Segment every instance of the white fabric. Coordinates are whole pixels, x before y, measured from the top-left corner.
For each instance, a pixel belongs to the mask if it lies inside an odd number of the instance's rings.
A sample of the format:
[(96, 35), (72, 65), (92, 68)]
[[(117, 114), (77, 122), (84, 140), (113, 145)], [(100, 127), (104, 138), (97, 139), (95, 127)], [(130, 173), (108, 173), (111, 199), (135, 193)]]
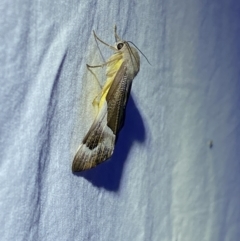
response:
[[(239, 17), (240, 2), (232, 0), (194, 1), (109, 1), (66, 1), (2, 0), (0, 4), (0, 184), (0, 240), (62, 241), (69, 240), (105, 240), (204, 241), (234, 241), (240, 238), (240, 173), (240, 142), (239, 76), (240, 46)], [(92, 34), (92, 29), (106, 42), (114, 44), (113, 25), (118, 25), (118, 32), (124, 39), (133, 41), (149, 59), (151, 66), (141, 55), (141, 69), (133, 84), (124, 127), (120, 134), (112, 159), (92, 170), (77, 174), (71, 173), (71, 163), (78, 146), (90, 126), (94, 116), (92, 102), (98, 91), (95, 82), (87, 73), (86, 64), (99, 64), (101, 59)], [(106, 46), (98, 45), (104, 53)], [(103, 55), (108, 57), (111, 50)]]

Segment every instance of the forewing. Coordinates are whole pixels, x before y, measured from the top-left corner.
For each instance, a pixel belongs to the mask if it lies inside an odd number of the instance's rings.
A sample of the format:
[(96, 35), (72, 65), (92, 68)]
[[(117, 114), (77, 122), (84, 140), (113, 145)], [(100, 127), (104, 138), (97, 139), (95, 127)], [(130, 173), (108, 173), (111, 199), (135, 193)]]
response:
[(105, 103), (105, 106), (101, 109), (99, 113), (79, 148), (74, 158), (72, 166), (72, 171), (81, 171), (86, 170), (92, 168), (101, 163), (107, 159), (111, 157), (114, 149), (115, 140), (116, 136), (114, 135), (112, 131), (107, 125), (107, 107)]
[(124, 123), (125, 115), (125, 110), (126, 106), (129, 96), (131, 88), (132, 81), (127, 78), (127, 68), (124, 62), (123, 63), (119, 69), (110, 88), (106, 97), (108, 113), (107, 120), (107, 124), (116, 136), (122, 127)]
[(95, 120), (79, 148), (74, 158), (72, 169), (74, 171), (81, 171), (92, 168), (106, 160), (111, 157), (113, 152), (117, 133), (119, 132), (123, 125), (124, 121), (125, 114), (125, 110), (131, 87), (132, 81), (127, 78), (127, 69), (124, 63), (123, 63), (118, 70), (104, 101), (104, 103)]

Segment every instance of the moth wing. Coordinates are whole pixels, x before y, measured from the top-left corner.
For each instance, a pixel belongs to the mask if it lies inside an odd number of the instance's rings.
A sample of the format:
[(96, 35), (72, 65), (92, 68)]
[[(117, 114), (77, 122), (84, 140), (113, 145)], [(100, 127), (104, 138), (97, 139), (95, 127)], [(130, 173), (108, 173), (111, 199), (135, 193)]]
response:
[(94, 167), (107, 159), (111, 157), (114, 149), (115, 140), (115, 136), (112, 131), (107, 125), (107, 106), (103, 106), (103, 107), (99, 112), (96, 118), (84, 139), (82, 143), (79, 147), (73, 161), (72, 168), (73, 172), (80, 171), (90, 169)]
[(126, 69), (124, 62), (120, 67), (114, 79), (106, 97), (106, 99), (96, 118), (84, 139), (77, 152), (74, 158), (72, 166), (72, 171), (81, 171), (86, 170), (92, 168), (106, 160), (111, 157), (112, 153), (113, 153), (116, 137), (117, 134), (123, 125), (124, 121), (125, 113), (125, 109), (129, 95), (131, 87), (131, 82), (127, 78)]
[(125, 111), (130, 92), (131, 90), (132, 80), (128, 79), (127, 72), (127, 68), (124, 62), (123, 63), (119, 69), (111, 86), (106, 97), (107, 104), (108, 108), (108, 114), (107, 119), (108, 125), (111, 129), (115, 135), (117, 135), (119, 131), (120, 131), (124, 124), (125, 116)]

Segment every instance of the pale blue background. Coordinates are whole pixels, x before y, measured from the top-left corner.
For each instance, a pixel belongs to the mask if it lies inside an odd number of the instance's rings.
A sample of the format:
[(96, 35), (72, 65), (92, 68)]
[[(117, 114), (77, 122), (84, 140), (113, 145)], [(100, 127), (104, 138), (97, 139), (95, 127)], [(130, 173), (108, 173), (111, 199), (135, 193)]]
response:
[[(240, 65), (240, 2), (231, 0), (193, 1), (166, 0), (144, 1), (96, 1), (2, 0), (0, 4), (0, 181), (0, 240), (34, 240), (43, 241), (62, 240), (169, 241), (238, 241), (240, 237)], [(94, 60), (99, 53), (92, 36), (92, 29), (108, 43), (114, 43), (113, 24), (118, 26), (120, 36), (135, 43), (149, 59), (152, 66), (141, 56), (141, 70), (134, 80), (124, 128), (121, 133), (112, 159), (93, 170), (76, 175), (71, 173), (71, 163), (76, 150), (91, 124), (94, 113), (91, 103), (96, 93), (96, 84), (87, 77), (85, 63), (98, 64)], [(212, 139), (213, 147), (208, 146)]]

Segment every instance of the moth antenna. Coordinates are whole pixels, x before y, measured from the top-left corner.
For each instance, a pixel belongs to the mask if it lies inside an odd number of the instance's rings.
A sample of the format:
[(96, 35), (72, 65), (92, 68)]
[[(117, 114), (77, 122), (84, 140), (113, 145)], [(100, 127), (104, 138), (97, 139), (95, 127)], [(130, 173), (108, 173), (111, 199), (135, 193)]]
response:
[(151, 66), (153, 65), (149, 62), (148, 58), (143, 54), (143, 53), (133, 42), (129, 41), (126, 41), (128, 42), (135, 46), (144, 57)]
[(114, 25), (114, 30), (115, 40), (116, 42), (121, 41), (121, 38), (118, 36), (117, 31), (117, 27), (118, 26)]
[[(130, 57), (132, 60), (132, 55), (137, 63), (137, 60), (131, 49), (131, 48), (128, 43), (126, 46), (131, 53)], [(138, 69), (139, 71), (139, 68)]]

